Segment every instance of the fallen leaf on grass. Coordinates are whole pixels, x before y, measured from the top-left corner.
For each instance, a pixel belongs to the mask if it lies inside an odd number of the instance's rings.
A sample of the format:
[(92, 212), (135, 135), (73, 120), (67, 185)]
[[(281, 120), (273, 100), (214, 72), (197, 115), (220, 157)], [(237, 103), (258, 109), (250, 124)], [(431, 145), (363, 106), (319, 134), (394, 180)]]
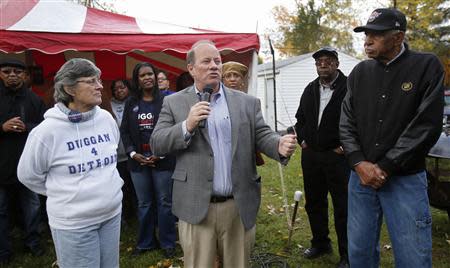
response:
[(284, 252), (278, 252), (276, 253), (275, 254), (275, 255), (284, 257), (288, 257), (288, 255)]
[(276, 214), (276, 210), (274, 206), (270, 204), (271, 205), (267, 205), (267, 209), (269, 210), (268, 214), (270, 215), (274, 215)]
[(172, 262), (171, 259), (165, 259), (163, 262), (163, 266), (164, 268), (168, 268), (172, 266)]

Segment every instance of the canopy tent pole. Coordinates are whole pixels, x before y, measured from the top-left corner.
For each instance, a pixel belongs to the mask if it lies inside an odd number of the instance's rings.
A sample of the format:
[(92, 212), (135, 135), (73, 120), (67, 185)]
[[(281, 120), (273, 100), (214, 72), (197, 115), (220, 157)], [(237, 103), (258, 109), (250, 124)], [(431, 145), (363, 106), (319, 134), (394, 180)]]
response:
[(277, 133), (278, 130), (277, 125), (277, 109), (276, 90), (276, 78), (275, 59), (275, 54), (274, 49), (272, 45), (271, 39), (268, 36), (268, 38), (270, 49), (272, 56), (272, 65), (273, 79), (273, 83), (274, 107), (274, 129)]

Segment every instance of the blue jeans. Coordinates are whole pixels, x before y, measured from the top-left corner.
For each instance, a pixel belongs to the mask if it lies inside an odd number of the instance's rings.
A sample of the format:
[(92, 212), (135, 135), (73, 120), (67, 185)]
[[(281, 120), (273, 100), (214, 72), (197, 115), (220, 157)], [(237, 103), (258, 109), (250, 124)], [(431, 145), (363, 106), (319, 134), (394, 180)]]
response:
[(131, 175), (136, 194), (138, 201), (138, 216), (139, 226), (137, 244), (137, 249), (154, 249), (158, 247), (158, 243), (155, 236), (155, 228), (157, 222), (159, 233), (160, 247), (164, 249), (175, 247), (176, 234), (175, 225), (175, 218), (171, 212), (172, 206), (172, 175), (173, 171), (169, 170), (159, 170), (149, 167), (143, 167), (141, 172), (135, 172), (131, 171)]
[(378, 191), (368, 186), (362, 186), (358, 175), (351, 171), (348, 189), (348, 246), (350, 266), (357, 268), (370, 268), (379, 266), (380, 256), (379, 238), (383, 215), (386, 219), (386, 224), (392, 244), (395, 261), (395, 267), (400, 268), (419, 267), (423, 268), (431, 267), (431, 252), (432, 248), (431, 227), (431, 217), (427, 192), (427, 181), (425, 172), (404, 176), (392, 176)]
[(60, 268), (72, 268), (81, 267), (96, 268), (100, 267), (107, 268), (112, 268), (119, 267), (119, 247), (120, 233), (121, 213), (101, 223), (78, 229), (71, 230), (51, 229), (57, 257), (57, 263)]
[(11, 245), (9, 237), (9, 199), (14, 195), (20, 206), (21, 211), (17, 214), (22, 216), (24, 227), (25, 237), (25, 246), (29, 248), (40, 247), (38, 227), (40, 220), (40, 201), (38, 195), (27, 188), (22, 184), (18, 183), (11, 185), (4, 185), (0, 186), (0, 260), (5, 259), (12, 255)]

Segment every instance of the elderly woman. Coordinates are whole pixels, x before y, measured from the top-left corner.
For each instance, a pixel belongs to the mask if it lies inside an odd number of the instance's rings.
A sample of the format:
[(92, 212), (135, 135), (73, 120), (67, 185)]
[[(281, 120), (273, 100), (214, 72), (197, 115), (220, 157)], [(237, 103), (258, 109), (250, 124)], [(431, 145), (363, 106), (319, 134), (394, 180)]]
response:
[(119, 245), (121, 206), (122, 194), (121, 189), (123, 182), (116, 169), (117, 155), (116, 151), (119, 140), (119, 132), (116, 122), (108, 112), (99, 108), (103, 87), (100, 78), (100, 70), (90, 61), (83, 59), (71, 59), (63, 65), (54, 78), (55, 97), (56, 105), (45, 113), (43, 122), (31, 131), (28, 138), (18, 166), (18, 178), (22, 183), (33, 191), (47, 196), (47, 212), (59, 266), (63, 268), (68, 267), (119, 267)]
[(246, 77), (248, 72), (248, 68), (244, 65), (238, 62), (230, 61), (225, 63), (222, 66), (222, 72), (223, 82), (225, 86), (234, 89), (245, 92), (247, 92), (247, 90), (245, 80)]
[[(169, 155), (161, 158), (153, 154), (149, 141), (159, 117), (165, 95), (158, 88), (156, 75), (157, 71), (150, 63), (142, 62), (135, 66), (132, 76), (132, 95), (126, 103), (122, 123), (120, 129), (125, 150), (129, 157), (128, 165), (138, 201), (138, 218), (139, 224), (137, 244), (131, 256), (137, 256), (160, 247), (164, 250), (164, 255), (168, 258), (174, 257), (176, 242), (175, 218), (172, 213), (172, 176), (175, 166), (175, 158)], [(156, 227), (156, 220), (158, 224), (159, 244), (155, 235)]]

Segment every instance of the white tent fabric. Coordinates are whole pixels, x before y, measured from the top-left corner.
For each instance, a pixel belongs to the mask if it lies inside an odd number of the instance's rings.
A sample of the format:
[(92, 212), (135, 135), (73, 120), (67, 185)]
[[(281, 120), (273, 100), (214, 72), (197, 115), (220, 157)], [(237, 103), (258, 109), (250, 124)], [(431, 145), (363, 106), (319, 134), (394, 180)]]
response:
[[(172, 24), (152, 21), (146, 18), (136, 18), (85, 7), (65, 0), (0, 0), (0, 57), (16, 57), (21, 59), (31, 66), (42, 66), (45, 79), (51, 79), (55, 71), (68, 59), (74, 56), (86, 56), (95, 62), (102, 69), (104, 79), (130, 78), (132, 66), (139, 61), (147, 61), (168, 72), (172, 81), (181, 73), (186, 70), (185, 56), (192, 44), (199, 40), (208, 39), (214, 42), (220, 51), (224, 62), (231, 60), (240, 62), (248, 66), (250, 70), (249, 77), (256, 77), (255, 64), (259, 47), (259, 39), (257, 33), (227, 33), (181, 26)], [(250, 85), (255, 83), (249, 80)]]

